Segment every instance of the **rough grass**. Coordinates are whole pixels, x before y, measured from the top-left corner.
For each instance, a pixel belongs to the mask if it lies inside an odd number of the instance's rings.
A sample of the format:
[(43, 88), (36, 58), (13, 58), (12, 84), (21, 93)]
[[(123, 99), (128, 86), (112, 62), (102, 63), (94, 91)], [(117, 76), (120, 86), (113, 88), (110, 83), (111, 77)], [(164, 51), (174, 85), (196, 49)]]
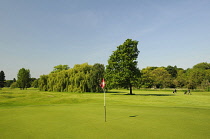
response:
[(2, 89), (0, 92), (0, 138), (30, 138), (34, 139), (41, 138), (91, 138), (120, 138), (118, 139), (127, 138), (174, 138), (195, 139), (200, 138), (205, 139), (210, 138), (210, 123), (210, 92), (192, 92), (192, 95), (184, 95), (182, 91), (178, 91), (178, 94), (173, 94), (172, 91), (148, 91), (134, 90), (135, 95), (127, 95), (128, 90), (113, 90), (106, 94), (107, 114), (107, 122), (104, 122), (103, 94), (99, 93), (69, 93), (47, 92), (41, 92), (35, 89), (24, 90), (14, 89)]

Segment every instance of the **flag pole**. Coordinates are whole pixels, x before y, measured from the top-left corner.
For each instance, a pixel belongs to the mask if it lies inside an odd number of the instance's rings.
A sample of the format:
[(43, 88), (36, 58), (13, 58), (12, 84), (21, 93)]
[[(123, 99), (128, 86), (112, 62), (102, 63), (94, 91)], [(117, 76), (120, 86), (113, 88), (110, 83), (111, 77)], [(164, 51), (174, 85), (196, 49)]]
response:
[(104, 89), (105, 85), (105, 82), (103, 77), (101, 84), (100, 85), (104, 92), (104, 113), (105, 123), (106, 121), (106, 104), (105, 91), (105, 87)]
[(104, 91), (104, 113), (105, 123), (106, 121), (106, 104), (105, 93), (105, 89), (103, 89)]

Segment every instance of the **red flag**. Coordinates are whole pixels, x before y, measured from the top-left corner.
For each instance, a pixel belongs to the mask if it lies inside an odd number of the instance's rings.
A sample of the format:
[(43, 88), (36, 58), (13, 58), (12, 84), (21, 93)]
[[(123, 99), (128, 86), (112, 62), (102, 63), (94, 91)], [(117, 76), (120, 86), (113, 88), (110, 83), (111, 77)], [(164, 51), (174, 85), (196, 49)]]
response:
[(102, 89), (105, 87), (105, 82), (103, 77), (101, 84), (100, 85)]

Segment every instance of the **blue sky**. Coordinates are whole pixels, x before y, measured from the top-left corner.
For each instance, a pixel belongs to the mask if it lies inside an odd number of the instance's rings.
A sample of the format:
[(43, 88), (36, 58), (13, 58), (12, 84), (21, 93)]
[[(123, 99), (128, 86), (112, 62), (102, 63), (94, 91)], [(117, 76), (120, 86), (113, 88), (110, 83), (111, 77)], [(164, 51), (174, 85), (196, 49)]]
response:
[(66, 64), (72, 67), (76, 64), (81, 64), (87, 62), (90, 64), (99, 63), (106, 65), (109, 57), (118, 45), (122, 44), (128, 38), (139, 41), (138, 47), (140, 51), (138, 59), (138, 65), (140, 69), (150, 66), (166, 66), (171, 65), (186, 69), (191, 67), (196, 64), (202, 62), (210, 62), (210, 0), (58, 0), (0, 0), (0, 70), (4, 71), (7, 79), (11, 79), (16, 78), (19, 69), (23, 68), (30, 69), (32, 77), (38, 78), (40, 75), (47, 74), (52, 71), (54, 66), (61, 64)]

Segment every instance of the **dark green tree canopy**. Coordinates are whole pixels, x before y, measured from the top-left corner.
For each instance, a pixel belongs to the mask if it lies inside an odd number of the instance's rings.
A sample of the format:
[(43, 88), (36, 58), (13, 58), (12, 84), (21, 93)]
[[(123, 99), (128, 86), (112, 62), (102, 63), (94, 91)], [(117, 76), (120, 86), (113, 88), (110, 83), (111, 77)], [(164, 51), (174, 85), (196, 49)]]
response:
[(99, 85), (100, 85), (101, 81), (101, 80), (104, 76), (104, 74), (105, 68), (103, 64), (102, 64), (97, 63), (93, 65), (92, 70), (90, 73), (89, 85), (91, 89), (91, 92), (101, 92), (103, 91)]
[(177, 66), (173, 66), (175, 67), (169, 65), (169, 66), (166, 67), (166, 70), (170, 73), (168, 74), (172, 74), (170, 75), (175, 78), (177, 75)]
[(138, 76), (140, 76), (140, 72), (138, 68), (137, 67), (137, 61), (136, 61), (138, 57), (139, 51), (137, 47), (138, 43), (139, 42), (131, 39), (127, 39), (123, 44), (118, 46), (116, 51), (113, 51), (113, 53), (110, 57), (108, 61), (108, 65), (106, 67), (106, 79), (108, 87), (112, 88), (119, 87), (130, 88), (130, 94), (132, 94), (132, 87), (135, 83), (137, 80)]
[(20, 69), (17, 75), (17, 83), (19, 88), (24, 89), (29, 87), (30, 83), (30, 70), (28, 69), (23, 68), (21, 69)]
[(5, 75), (4, 71), (1, 71), (0, 74), (0, 88), (3, 88), (5, 85)]

